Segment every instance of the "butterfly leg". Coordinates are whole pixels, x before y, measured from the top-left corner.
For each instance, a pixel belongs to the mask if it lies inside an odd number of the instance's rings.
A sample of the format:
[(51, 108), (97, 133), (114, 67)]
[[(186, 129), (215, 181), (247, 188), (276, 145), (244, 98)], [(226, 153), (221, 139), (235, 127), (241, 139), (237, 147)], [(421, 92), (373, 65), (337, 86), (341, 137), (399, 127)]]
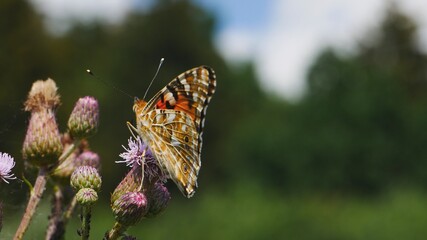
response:
[(142, 170), (141, 174), (142, 178), (141, 179), (141, 183), (139, 187), (139, 191), (141, 191), (143, 188), (144, 179), (145, 175), (144, 177), (145, 170), (144, 172), (145, 168), (145, 156), (147, 149), (148, 148), (145, 148), (142, 153), (142, 162), (140, 163), (141, 165), (141, 172)]
[(136, 134), (135, 136), (135, 132), (137, 133), (138, 131), (136, 127), (132, 125), (132, 122), (131, 124), (128, 120), (126, 123), (129, 130), (134, 138), (137, 139)]

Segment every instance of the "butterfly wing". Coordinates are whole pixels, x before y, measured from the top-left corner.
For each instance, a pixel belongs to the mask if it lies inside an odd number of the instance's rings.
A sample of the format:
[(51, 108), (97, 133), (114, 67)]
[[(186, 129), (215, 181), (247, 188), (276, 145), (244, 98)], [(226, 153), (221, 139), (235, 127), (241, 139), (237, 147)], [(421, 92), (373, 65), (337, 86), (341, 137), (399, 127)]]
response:
[(150, 147), (158, 162), (168, 176), (173, 180), (184, 195), (191, 198), (197, 187), (197, 178), (200, 167), (200, 161), (198, 149), (198, 141), (199, 135), (195, 127), (193, 119), (189, 115), (184, 112), (166, 109), (167, 110), (154, 109), (144, 116), (143, 120), (151, 124), (151, 128), (142, 128), (142, 133), (147, 139), (145, 140)]
[(195, 122), (197, 129), (201, 131), (204, 126), (204, 120), (207, 107), (216, 89), (216, 76), (212, 68), (205, 66), (201, 66), (187, 71), (179, 75), (154, 96), (147, 104), (144, 110), (159, 109), (171, 109), (185, 112), (190, 115)]
[(165, 171), (187, 197), (191, 197), (194, 193), (197, 183), (197, 177), (201, 164), (200, 159), (202, 143), (202, 134), (207, 107), (216, 88), (216, 77), (214, 71), (210, 68), (206, 66), (201, 66), (187, 71), (181, 74), (173, 80), (150, 100), (137, 115), (138, 129), (142, 138), (149, 146), (158, 161)]

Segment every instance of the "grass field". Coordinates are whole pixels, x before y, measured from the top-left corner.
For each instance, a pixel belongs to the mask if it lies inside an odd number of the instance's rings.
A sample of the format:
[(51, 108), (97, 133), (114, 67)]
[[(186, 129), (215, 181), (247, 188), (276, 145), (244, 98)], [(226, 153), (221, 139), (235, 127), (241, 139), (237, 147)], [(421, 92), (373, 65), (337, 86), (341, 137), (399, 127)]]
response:
[[(384, 239), (391, 240), (396, 239), (425, 239), (427, 235), (427, 194), (417, 190), (394, 190), (380, 196), (366, 198), (319, 194), (306, 194), (290, 196), (281, 196), (276, 193), (257, 187), (252, 188), (249, 186), (231, 191), (212, 191), (208, 193), (196, 195), (193, 199), (187, 200), (178, 195), (174, 196), (167, 210), (157, 218), (144, 220), (128, 231), (140, 239), (274, 239), (320, 240), (325, 239), (373, 240)], [(91, 239), (102, 239), (103, 234), (113, 223), (113, 217), (107, 203), (101, 203), (94, 209), (92, 225)], [(25, 239), (43, 239), (48, 213), (48, 201), (44, 201), (35, 220), (30, 227)], [(0, 239), (11, 239), (18, 222), (19, 215), (5, 217), (3, 230)], [(76, 232), (78, 225), (76, 216), (67, 228), (67, 239), (78, 239)]]

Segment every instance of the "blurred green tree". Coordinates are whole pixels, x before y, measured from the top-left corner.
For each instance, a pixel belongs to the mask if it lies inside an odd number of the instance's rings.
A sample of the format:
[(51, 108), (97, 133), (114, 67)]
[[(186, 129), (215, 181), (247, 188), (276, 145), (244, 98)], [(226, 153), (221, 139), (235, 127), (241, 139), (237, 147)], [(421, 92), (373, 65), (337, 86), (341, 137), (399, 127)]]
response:
[(340, 56), (330, 49), (326, 49), (315, 61), (308, 75), (308, 91), (303, 100), (288, 113), (286, 128), (290, 128), (284, 137), (288, 143), (284, 155), (286, 168), (292, 177), (289, 184), (295, 186), (302, 184), (317, 189), (351, 191), (370, 193), (385, 189), (396, 184), (408, 184), (423, 185), (427, 183), (425, 177), (427, 153), (424, 146), (427, 135), (422, 129), (427, 129), (426, 111), (422, 108), (427, 104), (426, 78), (427, 56), (418, 48), (416, 35), (417, 31), (416, 24), (408, 17), (401, 13), (395, 5), (390, 5), (384, 21), (375, 37), (367, 37), (355, 55)]
[[(0, 3), (0, 81), (2, 87), (0, 89), (0, 106), (3, 118), (0, 121), (0, 133), (5, 135), (1, 137), (0, 144), (1, 149), (14, 149), (10, 152), (14, 155), (21, 153), (16, 146), (23, 137), (24, 118), (21, 112), (23, 99), (25, 99), (27, 89), (22, 86), (30, 86), (30, 81), (42, 78), (46, 78), (52, 64), (52, 57), (48, 48), (51, 39), (49, 37), (43, 26), (40, 16), (34, 12), (31, 6), (26, 1), (20, 0), (5, 0)], [(22, 133), (16, 135), (16, 131)]]

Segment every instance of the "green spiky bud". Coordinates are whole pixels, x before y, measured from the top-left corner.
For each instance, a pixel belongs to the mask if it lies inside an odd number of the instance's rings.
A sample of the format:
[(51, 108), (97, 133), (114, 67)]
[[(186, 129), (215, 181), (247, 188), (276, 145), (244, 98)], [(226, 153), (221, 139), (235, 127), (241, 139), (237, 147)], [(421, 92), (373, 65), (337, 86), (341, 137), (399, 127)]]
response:
[(60, 104), (59, 95), (56, 94), (57, 88), (55, 82), (49, 78), (48, 80), (44, 81), (39, 80), (34, 83), (25, 103), (25, 110), (31, 112), (31, 116), (28, 127), (22, 150), (24, 159), (37, 166), (46, 166), (55, 163), (61, 154), (63, 149), (58, 128), (55, 117), (55, 109)]
[(115, 216), (116, 221), (126, 226), (130, 226), (135, 224), (143, 218), (147, 211), (147, 200), (144, 194), (140, 192), (128, 192), (117, 199), (112, 205), (112, 209)]
[(89, 137), (96, 133), (98, 128), (99, 120), (99, 108), (97, 100), (95, 98), (88, 96), (78, 99), (68, 121), (68, 126), (70, 134), (75, 138), (81, 139)]
[(86, 206), (90, 206), (94, 204), (98, 199), (98, 195), (96, 191), (94, 189), (90, 188), (81, 188), (76, 194), (76, 199), (79, 204)]
[(100, 176), (96, 168), (89, 166), (80, 166), (75, 169), (71, 176), (70, 181), (72, 187), (76, 189), (89, 188), (91, 188), (97, 191), (100, 189), (102, 181)]

